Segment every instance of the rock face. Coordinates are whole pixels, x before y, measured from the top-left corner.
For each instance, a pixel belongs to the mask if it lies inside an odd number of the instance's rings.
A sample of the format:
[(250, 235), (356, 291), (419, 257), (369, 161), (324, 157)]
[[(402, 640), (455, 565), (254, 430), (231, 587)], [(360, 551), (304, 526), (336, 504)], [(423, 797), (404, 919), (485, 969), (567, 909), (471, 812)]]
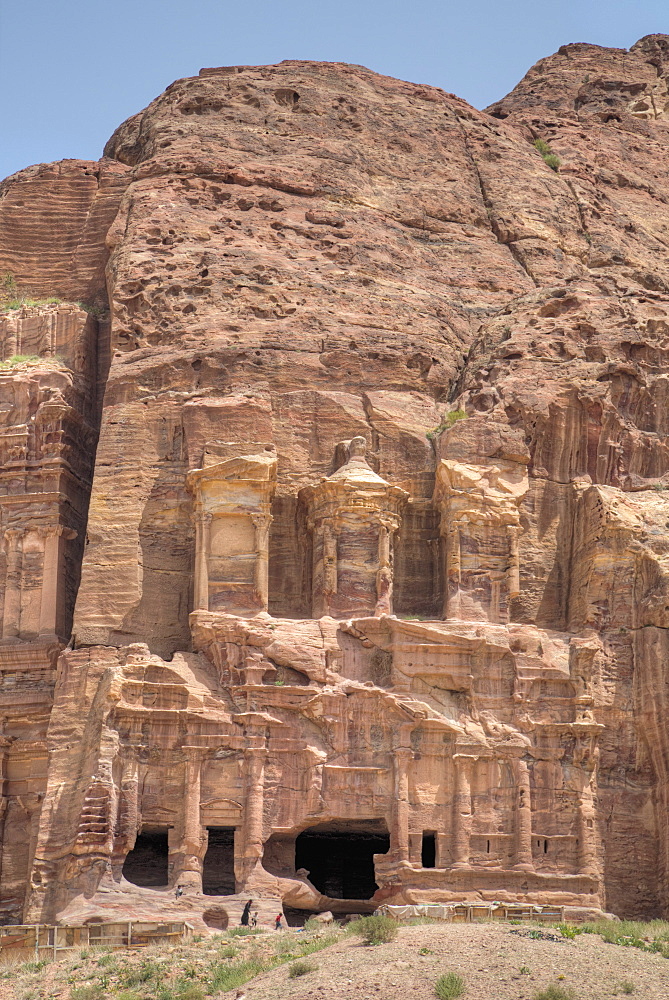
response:
[[(436, 89), (390, 80), (355, 66), (298, 62), (207, 70), (177, 83), (114, 134), (99, 165), (72, 161), (23, 171), (0, 187), (1, 267), (34, 292), (84, 301), (9, 311), (0, 321), (2, 356), (37, 355), (0, 370), (4, 603), (0, 651), (3, 767), (0, 890), (5, 921), (76, 920), (119, 914), (178, 914), (220, 928), (252, 897), (263, 908), (362, 913), (380, 904), (482, 899), (649, 916), (669, 913), (669, 728), (666, 717), (669, 608), (669, 279), (666, 144), (669, 125), (669, 37), (649, 35), (627, 52), (573, 44), (535, 66), (512, 93), (484, 113)], [(562, 163), (554, 171), (532, 143), (546, 142)]]

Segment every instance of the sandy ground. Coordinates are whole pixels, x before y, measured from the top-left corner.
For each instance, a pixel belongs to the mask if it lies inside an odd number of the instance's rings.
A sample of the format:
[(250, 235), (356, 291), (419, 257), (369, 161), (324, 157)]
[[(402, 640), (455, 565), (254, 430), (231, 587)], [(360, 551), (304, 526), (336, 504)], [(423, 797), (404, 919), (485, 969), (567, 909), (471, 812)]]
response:
[[(310, 957), (319, 969), (294, 980), (289, 978), (287, 965), (257, 978), (246, 986), (247, 1000), (307, 1000), (313, 998), (331, 1000), (435, 1000), (434, 983), (442, 973), (453, 971), (464, 977), (467, 987), (463, 1000), (532, 1000), (536, 992), (552, 982), (574, 989), (577, 1000), (602, 1000), (625, 995), (621, 984), (625, 981), (634, 985), (633, 996), (641, 1000), (669, 1000), (669, 960), (658, 955), (603, 942), (598, 935), (580, 935), (573, 941), (534, 940), (527, 936), (529, 927), (489, 924), (467, 924), (421, 925), (401, 928), (395, 942), (372, 947), (362, 946), (356, 938), (347, 938), (328, 949)], [(430, 948), (430, 955), (420, 956), (419, 949)], [(531, 974), (520, 974), (521, 966), (529, 967)], [(559, 936), (559, 932), (546, 928), (544, 932)]]

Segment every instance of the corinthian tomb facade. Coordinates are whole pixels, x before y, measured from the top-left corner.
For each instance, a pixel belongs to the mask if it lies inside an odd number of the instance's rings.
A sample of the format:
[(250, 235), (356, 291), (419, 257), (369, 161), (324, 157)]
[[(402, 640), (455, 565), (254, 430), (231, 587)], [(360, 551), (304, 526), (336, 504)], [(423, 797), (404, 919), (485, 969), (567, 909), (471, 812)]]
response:
[(409, 495), (399, 487), (390, 485), (372, 470), (366, 459), (366, 443), (364, 438), (356, 437), (345, 443), (347, 461), (336, 472), (318, 485), (303, 492), (302, 497), (308, 509), (308, 524), (313, 540), (313, 617), (328, 615), (338, 618), (369, 613), (377, 615), (392, 613), (394, 546), (395, 536), (400, 526), (402, 510)]
[(274, 447), (257, 445), (258, 453), (234, 454), (246, 450), (241, 446), (231, 446), (227, 449), (232, 456), (189, 473), (188, 484), (195, 498), (194, 511), (196, 531), (195, 544), (194, 609), (249, 614), (268, 608), (268, 545), (271, 520), (271, 503), (276, 483), (276, 455)]

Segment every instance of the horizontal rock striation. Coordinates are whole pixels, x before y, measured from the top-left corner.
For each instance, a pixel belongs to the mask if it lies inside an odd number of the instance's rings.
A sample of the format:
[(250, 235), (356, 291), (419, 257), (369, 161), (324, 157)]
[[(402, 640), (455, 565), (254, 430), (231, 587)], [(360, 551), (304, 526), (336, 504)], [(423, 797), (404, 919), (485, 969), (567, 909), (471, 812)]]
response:
[(669, 463), (666, 420), (669, 338), (666, 169), (669, 38), (654, 34), (625, 51), (573, 44), (537, 64), (511, 94), (482, 113), (439, 89), (392, 80), (356, 66), (290, 61), (275, 66), (208, 69), (176, 84), (115, 132), (99, 165), (70, 161), (21, 171), (0, 188), (1, 265), (24, 288), (96, 306), (91, 315), (70, 302), (8, 311), (0, 323), (2, 357), (38, 356), (0, 371), (7, 499), (0, 498), (5, 544), (2, 667), (3, 808), (0, 883), (4, 920), (69, 921), (116, 915), (181, 917), (218, 927), (238, 917), (246, 900), (294, 911), (370, 912), (380, 903), (499, 901), (633, 917), (668, 913), (669, 847), (666, 830), (669, 735), (664, 711)]

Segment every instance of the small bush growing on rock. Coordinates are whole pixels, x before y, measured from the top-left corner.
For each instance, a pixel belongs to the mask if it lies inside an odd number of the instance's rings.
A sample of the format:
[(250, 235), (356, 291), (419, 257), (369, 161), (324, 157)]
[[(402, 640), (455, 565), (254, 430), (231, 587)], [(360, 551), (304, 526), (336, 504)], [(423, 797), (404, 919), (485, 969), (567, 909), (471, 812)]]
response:
[(373, 915), (354, 921), (350, 926), (351, 931), (361, 937), (367, 945), (376, 945), (392, 941), (396, 936), (398, 928), (396, 921), (389, 917), (381, 915)]
[(562, 936), (570, 940), (574, 940), (576, 936), (582, 933), (582, 929), (578, 926), (566, 923), (560, 923), (558, 928)]
[(465, 984), (462, 977), (453, 972), (450, 972), (441, 976), (437, 981), (435, 985), (435, 992), (439, 1000), (455, 1000), (463, 995), (465, 991)]
[(576, 996), (573, 989), (563, 987), (557, 984), (551, 984), (534, 995), (534, 1000), (575, 1000)]
[(317, 964), (304, 960), (294, 962), (290, 966), (288, 972), (290, 978), (297, 978), (317, 969)]
[(621, 992), (624, 994), (629, 995), (633, 994), (636, 990), (635, 984), (628, 980), (623, 980), (620, 985)]
[(462, 409), (458, 408), (443, 415), (441, 423), (427, 433), (426, 436), (429, 440), (433, 440), (437, 437), (444, 431), (450, 429), (457, 421), (467, 418), (467, 413)]
[(547, 165), (552, 169), (557, 172), (561, 162), (559, 157), (553, 153), (549, 144), (540, 138), (535, 140), (533, 144), (538, 151), (542, 156)]

